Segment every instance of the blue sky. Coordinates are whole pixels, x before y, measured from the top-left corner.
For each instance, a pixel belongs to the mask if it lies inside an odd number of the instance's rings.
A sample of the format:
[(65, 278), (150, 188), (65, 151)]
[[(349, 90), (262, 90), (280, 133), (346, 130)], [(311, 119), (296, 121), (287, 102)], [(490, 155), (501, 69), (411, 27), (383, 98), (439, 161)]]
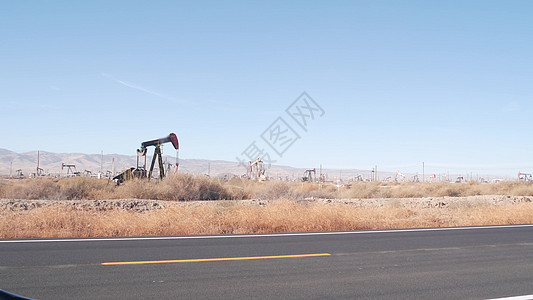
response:
[(369, 169), (376, 164), (383, 171), (421, 172), (422, 161), (426, 163), (426, 172), (457, 172), (492, 173), (513, 176), (519, 171), (533, 172), (531, 130), (533, 79), (532, 1), (148, 1), (12, 1), (0, 3), (0, 122), (0, 147), (19, 152), (37, 151), (134, 154), (140, 142), (175, 132), (181, 141), (180, 157), (234, 160), (255, 140), (266, 152), (270, 148), (259, 137), (278, 116), (289, 119), (284, 110), (305, 90), (326, 112), (310, 122), (307, 132), (299, 130), (300, 138), (280, 157), (272, 153), (272, 158), (280, 164), (302, 167), (360, 168)]

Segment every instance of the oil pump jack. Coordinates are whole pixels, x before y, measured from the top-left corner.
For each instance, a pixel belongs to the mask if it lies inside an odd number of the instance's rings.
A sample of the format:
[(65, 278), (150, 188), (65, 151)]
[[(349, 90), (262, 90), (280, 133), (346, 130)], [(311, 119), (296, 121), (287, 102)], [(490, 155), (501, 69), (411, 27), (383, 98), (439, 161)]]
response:
[[(161, 146), (166, 143), (171, 143), (176, 150), (176, 160), (175, 171), (177, 171), (178, 165), (178, 157), (179, 145), (177, 137), (174, 133), (170, 133), (167, 137), (165, 137), (153, 140), (147, 141), (141, 143), (141, 147), (137, 151), (137, 167), (128, 169), (120, 174), (112, 178), (118, 183), (135, 178), (147, 178), (151, 179), (156, 159), (158, 160), (159, 170), (159, 178), (163, 179), (165, 175), (165, 170), (163, 162), (162, 155)], [(151, 163), (150, 169), (147, 175), (146, 166), (146, 161), (147, 147), (154, 146), (155, 148), (153, 157)], [(144, 165), (141, 167), (138, 160), (144, 156)]]
[(315, 169), (311, 169), (307, 170), (304, 172), (304, 176), (302, 177), (302, 181), (305, 182), (314, 182), (316, 179), (316, 167)]
[(262, 158), (258, 158), (252, 162), (251, 160), (249, 163), (249, 167), (247, 173), (247, 177), (252, 180), (256, 180), (263, 181), (267, 179), (265, 174), (265, 170), (264, 163), (261, 159)]
[[(150, 169), (148, 174), (148, 178), (151, 178), (155, 163), (156, 159), (158, 160), (159, 170), (159, 175), (160, 179), (163, 179), (165, 175), (164, 171), (164, 167), (162, 158), (161, 145), (170, 142), (178, 152), (179, 150), (179, 145), (177, 137), (173, 132), (166, 137), (158, 139), (147, 141), (141, 143), (141, 147), (137, 150), (138, 157), (137, 158), (137, 165), (139, 161), (139, 157), (145, 157), (145, 167), (146, 165), (146, 159), (147, 147), (155, 146), (154, 154), (152, 160)], [(177, 162), (176, 165), (177, 168)]]

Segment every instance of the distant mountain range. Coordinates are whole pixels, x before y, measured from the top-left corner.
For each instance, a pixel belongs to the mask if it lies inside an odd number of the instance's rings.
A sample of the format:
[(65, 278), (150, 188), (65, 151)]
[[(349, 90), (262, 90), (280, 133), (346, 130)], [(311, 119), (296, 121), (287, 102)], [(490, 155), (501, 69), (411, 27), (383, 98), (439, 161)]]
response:
[[(116, 154), (103, 154), (63, 153), (54, 153), (42, 151), (34, 151), (22, 153), (18, 153), (5, 149), (0, 149), (0, 175), (15, 175), (17, 170), (21, 170), (25, 177), (37, 172), (37, 162), (39, 157), (39, 166), (44, 174), (57, 175), (64, 175), (69, 171), (67, 167), (62, 168), (62, 164), (74, 165), (77, 172), (84, 173), (89, 170), (92, 174), (110, 171), (116, 173), (137, 165), (137, 156), (131, 156)], [(198, 159), (179, 159), (179, 171), (184, 173), (209, 175), (213, 177), (232, 176), (240, 176), (246, 174), (246, 168), (235, 161), (229, 161)], [(273, 165), (266, 168), (266, 175), (273, 178), (292, 179), (298, 180), (304, 175), (305, 169), (279, 165)], [(340, 177), (344, 180), (350, 180), (359, 175), (364, 179), (370, 178), (371, 174), (370, 170), (347, 169), (323, 169), (322, 173), (327, 175), (328, 180), (336, 180)], [(163, 162), (175, 163), (176, 158), (171, 156), (164, 156)], [(380, 172), (378, 176), (382, 179), (395, 174), (390, 172)], [(147, 168), (149, 168), (152, 156), (147, 155)], [(316, 169), (317, 177), (319, 174), (319, 166), (309, 166)]]

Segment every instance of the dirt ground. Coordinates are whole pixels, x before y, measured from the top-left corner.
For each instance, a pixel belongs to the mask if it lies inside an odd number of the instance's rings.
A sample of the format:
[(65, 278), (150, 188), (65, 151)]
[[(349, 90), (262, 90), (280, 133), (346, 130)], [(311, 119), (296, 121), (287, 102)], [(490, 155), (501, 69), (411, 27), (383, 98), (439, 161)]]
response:
[[(128, 199), (112, 200), (18, 200), (0, 199), (0, 211), (4, 212), (11, 211), (27, 211), (38, 208), (55, 207), (65, 207), (88, 211), (98, 211), (119, 210), (141, 212), (156, 210), (173, 207), (223, 206), (232, 206), (236, 205), (253, 206), (263, 206), (279, 200), (231, 200), (209, 201), (190, 201), (184, 202), (153, 200)], [(500, 206), (531, 202), (533, 201), (533, 197), (523, 196), (481, 195), (483, 196), (453, 197), (404, 198), (347, 199), (310, 199), (298, 200), (298, 203), (305, 204), (338, 205), (342, 204), (355, 207), (399, 207), (416, 209), (431, 208), (452, 208), (486, 206)]]

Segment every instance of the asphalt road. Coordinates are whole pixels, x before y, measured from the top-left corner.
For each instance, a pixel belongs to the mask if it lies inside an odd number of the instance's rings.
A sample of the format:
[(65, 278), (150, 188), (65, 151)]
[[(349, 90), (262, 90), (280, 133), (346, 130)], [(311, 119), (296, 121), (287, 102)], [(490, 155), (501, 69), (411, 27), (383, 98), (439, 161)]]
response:
[[(533, 225), (513, 227), (491, 227), (444, 230), (368, 231), (333, 233), (241, 236), (173, 237), (154, 239), (103, 239), (75, 240), (69, 239), (50, 241), (34, 240), (24, 241), (0, 240), (0, 289), (35, 299), (156, 299), (240, 299), (245, 298), (268, 299), (336, 299), (340, 298), (361, 299), (484, 299), (533, 294)], [(148, 262), (152, 263), (102, 265), (108, 263)], [(276, 257), (282, 255), (297, 255), (313, 254), (318, 256)], [(224, 260), (205, 260), (216, 258)]]

